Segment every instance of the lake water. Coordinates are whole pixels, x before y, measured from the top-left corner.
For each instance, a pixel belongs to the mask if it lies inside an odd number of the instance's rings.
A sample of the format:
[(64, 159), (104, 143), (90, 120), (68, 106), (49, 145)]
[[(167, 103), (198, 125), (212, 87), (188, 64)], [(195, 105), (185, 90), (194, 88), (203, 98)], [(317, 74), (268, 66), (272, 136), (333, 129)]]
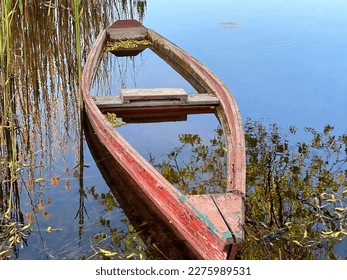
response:
[[(347, 1), (266, 0), (262, 1), (251, 0), (189, 1), (178, 0), (172, 1), (148, 0), (143, 23), (187, 51), (214, 71), (233, 92), (243, 119), (259, 120), (265, 124), (275, 123), (284, 128), (294, 125), (299, 128), (295, 141), (305, 140), (304, 126), (321, 130), (326, 123), (334, 126), (337, 134), (346, 133), (345, 120), (347, 116), (347, 30)], [(126, 258), (133, 252), (135, 258), (148, 257), (142, 248), (142, 244), (121, 208), (114, 199), (91, 155), (86, 142), (82, 142), (84, 161), (80, 162), (79, 135), (70, 128), (79, 121), (69, 121), (61, 125), (61, 120), (66, 121), (61, 105), (57, 102), (58, 113), (53, 114), (53, 135), (45, 137), (47, 145), (42, 145), (42, 150), (35, 151), (36, 158), (45, 157), (45, 166), (34, 174), (34, 178), (39, 179), (34, 193), (23, 191), (21, 195), (21, 212), (32, 224), (33, 230), (14, 258), (25, 259), (64, 259), (87, 258), (99, 252), (100, 248), (110, 249), (118, 248), (119, 258)], [(179, 143), (176, 136), (180, 133), (199, 133), (206, 139), (210, 138), (218, 124), (211, 116), (204, 116), (205, 120), (192, 116), (189, 121), (178, 124), (174, 123), (158, 127), (153, 123), (140, 130), (135, 124), (122, 129), (129, 134), (129, 142), (145, 155), (154, 154), (160, 158)], [(129, 65), (120, 64), (115, 69), (126, 76), (126, 82), (129, 87), (184, 87), (188, 92), (193, 89), (164, 63), (146, 51), (137, 59), (135, 70)], [(336, 254), (342, 258), (347, 256), (346, 241), (336, 246)], [(110, 87), (113, 94), (121, 86), (111, 79)], [(45, 127), (45, 134), (49, 135), (50, 131)]]

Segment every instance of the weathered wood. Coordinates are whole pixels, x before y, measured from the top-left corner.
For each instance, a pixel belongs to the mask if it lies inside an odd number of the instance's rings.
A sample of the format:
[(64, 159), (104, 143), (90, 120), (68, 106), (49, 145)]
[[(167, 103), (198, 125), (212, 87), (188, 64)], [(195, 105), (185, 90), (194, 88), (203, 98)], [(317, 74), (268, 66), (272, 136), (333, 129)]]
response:
[(127, 123), (141, 123), (183, 121), (187, 120), (187, 115), (189, 114), (216, 113), (216, 108), (219, 104), (219, 101), (216, 97), (209, 94), (188, 94), (186, 102), (174, 100), (157, 100), (139, 101), (127, 103), (123, 103), (120, 96), (105, 96), (93, 97), (96, 104), (101, 111), (105, 113), (107, 112), (116, 113), (118, 117), (122, 118), (123, 121)]
[(147, 28), (145, 28), (142, 24), (135, 20), (118, 20), (110, 26), (107, 30), (107, 34), (108, 40), (114, 41), (127, 40), (138, 40), (145, 39), (147, 36)]
[[(162, 99), (157, 95), (151, 98), (147, 97), (141, 98), (139, 93), (138, 100), (139, 101), (127, 103), (123, 103), (121, 96), (96, 96), (92, 98), (100, 109), (115, 108), (122, 107), (127, 108), (138, 107), (136, 108), (145, 107), (160, 107), (177, 105), (184, 106), (198, 106), (202, 105), (209, 106), (215, 106), (219, 105), (219, 100), (214, 96), (210, 94), (185, 94), (184, 99), (185, 102), (174, 100), (156, 100), (152, 98)], [(137, 99), (131, 99), (132, 101)], [(124, 95), (124, 90), (122, 92)]]
[(229, 193), (225, 194), (218, 194), (192, 195), (187, 197), (188, 202), (202, 215), (202, 219), (209, 225), (212, 226), (214, 231), (223, 242), (223, 250), (225, 251), (229, 249), (228, 255), (228, 259), (234, 259), (238, 252), (242, 250), (244, 238), (244, 232), (242, 226), (244, 222), (243, 211), (244, 213), (243, 201), (243, 197), (236, 193)]
[(242, 250), (244, 241), (244, 232), (243, 228), (244, 220), (244, 211), (245, 213), (244, 204), (244, 194), (237, 192), (233, 192), (235, 193), (219, 194), (213, 195), (212, 198), (216, 206), (219, 210), (221, 216), (225, 222), (232, 233), (233, 237), (233, 240), (230, 253), (229, 254), (228, 259), (235, 259), (236, 255)]
[(220, 249), (227, 251), (229, 245), (233, 243), (233, 232), (229, 229), (227, 224), (223, 218), (219, 209), (213, 199), (212, 195), (208, 194), (202, 195), (192, 195), (187, 197), (189, 202), (193, 207), (195, 209), (203, 216), (201, 218), (209, 225), (213, 228), (214, 231), (219, 237), (223, 242), (222, 245), (224, 246)]
[(168, 100), (164, 101), (160, 100), (143, 101), (139, 101), (127, 103), (123, 103), (120, 96), (103, 96), (93, 97), (95, 103), (102, 112), (105, 113), (109, 112), (114, 113), (126, 123), (140, 123), (163, 122), (183, 121), (187, 120), (187, 115), (196, 114), (200, 114), (215, 113), (220, 101), (215, 97), (209, 94), (188, 94), (187, 101), (182, 103), (181, 101), (173, 100)]
[(122, 89), (121, 92), (121, 97), (123, 102), (143, 101), (160, 100), (178, 100), (184, 103), (187, 99), (187, 93), (181, 88), (153, 88), (141, 89), (135, 88), (137, 89)]

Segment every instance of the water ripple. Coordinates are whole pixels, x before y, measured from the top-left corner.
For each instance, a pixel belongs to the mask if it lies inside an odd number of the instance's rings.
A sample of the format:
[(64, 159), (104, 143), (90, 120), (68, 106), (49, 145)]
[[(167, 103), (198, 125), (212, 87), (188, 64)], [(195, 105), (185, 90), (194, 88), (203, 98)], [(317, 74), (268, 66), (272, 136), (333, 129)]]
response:
[(204, 41), (204, 45), (225, 48), (265, 48), (284, 47), (297, 44), (306, 38), (308, 33), (306, 26), (296, 18), (283, 14), (273, 12), (252, 10), (239, 10), (229, 9), (217, 9), (212, 12), (208, 10), (197, 10), (188, 12), (182, 16), (190, 19), (189, 20), (180, 36), (182, 40), (187, 41), (192, 45), (201, 45), (201, 40), (196, 37), (201, 35), (201, 32), (197, 32), (197, 29), (203, 30), (205, 37), (209, 39)]
[(239, 28), (240, 26), (240, 24), (235, 22), (220, 22), (222, 23), (218, 23), (217, 25), (219, 28), (228, 29)]

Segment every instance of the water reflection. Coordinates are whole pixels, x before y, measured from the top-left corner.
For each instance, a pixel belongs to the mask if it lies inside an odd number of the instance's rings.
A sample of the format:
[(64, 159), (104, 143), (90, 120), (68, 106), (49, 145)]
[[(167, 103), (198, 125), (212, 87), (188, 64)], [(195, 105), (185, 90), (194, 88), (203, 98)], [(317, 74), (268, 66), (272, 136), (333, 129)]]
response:
[[(1, 258), (49, 259), (54, 258), (76, 258), (86, 250), (89, 254), (93, 252), (86, 241), (94, 223), (90, 223), (89, 218), (93, 217), (91, 199), (87, 191), (89, 184), (84, 182), (88, 175), (83, 159), (83, 148), (80, 114), (80, 99), (77, 60), (76, 41), (81, 40), (84, 59), (95, 36), (116, 17), (121, 18), (143, 18), (147, 3), (137, 3), (130, 1), (82, 1), (83, 14), (81, 22), (81, 38), (77, 38), (74, 29), (73, 8), (70, 2), (56, 0), (47, 2), (37, 1), (13, 1), (9, 11), (5, 1), (1, 1), (2, 28), (7, 28), (8, 33), (1, 33), (1, 43), (7, 46), (1, 54), (2, 67), (1, 72), (2, 85), (0, 110), (2, 114), (0, 118), (1, 147), (0, 151), (1, 167), (0, 211), (1, 225), (18, 221), (18, 230), (26, 229), (26, 238), (16, 245), (1, 235), (1, 249)], [(73, 248), (68, 251), (57, 252), (58, 248)], [(72, 208), (60, 207), (69, 203)], [(9, 252), (5, 247), (11, 244)], [(75, 230), (75, 220), (79, 228)], [(30, 229), (25, 227), (30, 224)]]
[[(87, 120), (85, 131), (86, 139), (92, 154), (104, 178), (117, 201), (125, 212), (129, 220), (143, 240), (140, 244), (140, 248), (148, 248), (147, 258), (164, 259), (183, 259), (192, 258), (186, 253), (190, 251), (186, 249), (183, 240), (179, 240), (173, 236), (172, 232), (165, 227), (153, 213), (151, 213), (139, 194), (135, 190), (136, 183), (123, 169), (119, 164), (107, 151), (99, 141)], [(113, 250), (117, 249), (117, 244), (112, 245)], [(136, 255), (137, 259), (141, 253), (137, 251)], [(136, 245), (132, 239), (131, 243)]]
[[(346, 190), (347, 183), (346, 162), (347, 164), (346, 135), (334, 135), (334, 128), (328, 125), (320, 132), (307, 127), (306, 132), (310, 140), (293, 144), (275, 123), (267, 128), (259, 122), (247, 121), (246, 126), (247, 160), (247, 179), (248, 195), (246, 199), (247, 221), (245, 226), (247, 237), (243, 258), (250, 259), (324, 259), (346, 258), (346, 255), (334, 250), (335, 245), (340, 243), (347, 234), (345, 215), (347, 209)], [(296, 133), (295, 127), (291, 127), (287, 133), (291, 135)]]

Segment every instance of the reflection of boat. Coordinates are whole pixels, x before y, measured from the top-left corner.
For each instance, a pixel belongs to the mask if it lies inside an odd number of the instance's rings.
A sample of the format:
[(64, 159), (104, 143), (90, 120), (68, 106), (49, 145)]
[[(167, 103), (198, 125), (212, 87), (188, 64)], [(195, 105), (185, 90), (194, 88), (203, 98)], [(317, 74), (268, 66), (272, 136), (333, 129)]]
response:
[[(90, 52), (83, 73), (82, 88), (86, 112), (91, 128), (112, 159), (117, 163), (117, 174), (127, 181), (129, 195), (134, 192), (145, 204), (149, 212), (164, 224), (170, 230), (177, 240), (181, 240), (192, 258), (203, 259), (233, 259), (242, 248), (244, 239), (242, 226), (244, 219), (245, 168), (245, 154), (244, 137), (240, 115), (235, 101), (231, 93), (221, 81), (207, 68), (188, 54), (158, 34), (133, 20), (117, 21), (99, 35)], [(101, 110), (114, 111), (125, 120), (128, 116), (128, 121), (156, 121), (171, 120), (176, 117), (180, 118), (188, 113), (196, 113), (209, 111), (215, 112), (223, 126), (228, 150), (228, 179), (227, 194), (210, 194), (191, 196), (185, 196), (172, 185), (143, 158), (119, 133), (108, 121), (103, 115)], [(94, 98), (90, 95), (90, 89), (107, 41), (125, 42), (134, 41), (139, 42), (143, 40), (151, 43), (142, 47), (149, 47), (192, 84), (199, 94), (187, 94), (181, 89), (140, 89), (122, 90), (120, 97)], [(112, 52), (117, 55), (133, 55), (141, 51), (141, 46), (130, 49), (120, 47)]]
[(131, 223), (139, 234), (148, 247), (153, 257), (157, 259), (190, 259), (195, 257), (186, 246), (184, 242), (176, 237), (168, 227), (162, 222), (155, 217), (146, 204), (135, 192), (128, 191), (132, 188), (132, 184), (136, 184), (129, 175), (114, 157), (110, 154), (106, 148), (95, 135), (95, 133), (87, 117), (84, 124), (84, 134), (90, 151), (102, 175), (114, 196)]

